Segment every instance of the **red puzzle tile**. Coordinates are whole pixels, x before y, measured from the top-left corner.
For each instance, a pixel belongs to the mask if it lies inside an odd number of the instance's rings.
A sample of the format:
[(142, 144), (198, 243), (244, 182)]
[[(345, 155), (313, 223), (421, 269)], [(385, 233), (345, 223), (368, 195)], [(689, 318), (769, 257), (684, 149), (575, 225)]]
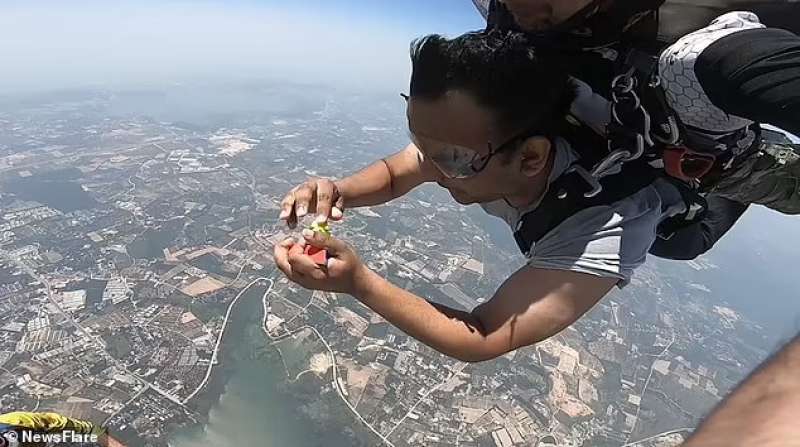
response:
[(318, 265), (327, 265), (327, 253), (325, 249), (315, 247), (310, 245), (306, 245), (304, 252), (307, 255), (311, 257), (314, 262)]

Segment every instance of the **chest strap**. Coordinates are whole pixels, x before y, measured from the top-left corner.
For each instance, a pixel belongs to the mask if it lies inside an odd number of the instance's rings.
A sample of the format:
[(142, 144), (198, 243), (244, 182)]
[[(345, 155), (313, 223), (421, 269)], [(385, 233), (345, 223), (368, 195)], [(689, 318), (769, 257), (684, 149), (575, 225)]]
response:
[(597, 189), (586, 177), (586, 169), (579, 165), (575, 165), (553, 183), (537, 207), (523, 216), (514, 236), (518, 246), (524, 255), (529, 256), (532, 246), (547, 234), (570, 217), (583, 210), (594, 207), (610, 205), (634, 194), (653, 183), (656, 179), (662, 176), (658, 170), (643, 162), (632, 162), (624, 165), (620, 173), (607, 176), (597, 180), (602, 187), (599, 193), (592, 194)]

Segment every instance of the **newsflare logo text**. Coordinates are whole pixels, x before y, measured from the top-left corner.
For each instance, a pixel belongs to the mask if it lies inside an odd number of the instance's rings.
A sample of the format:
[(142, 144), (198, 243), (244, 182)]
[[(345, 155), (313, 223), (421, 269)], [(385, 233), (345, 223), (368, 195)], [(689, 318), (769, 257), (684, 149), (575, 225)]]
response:
[(80, 433), (73, 430), (66, 430), (59, 432), (45, 433), (27, 429), (16, 429), (2, 434), (2, 440), (0, 440), (0, 447), (15, 447), (31, 443), (35, 444), (56, 445), (60, 444), (67, 445), (80, 445), (86, 443), (99, 443), (99, 435), (92, 433)]

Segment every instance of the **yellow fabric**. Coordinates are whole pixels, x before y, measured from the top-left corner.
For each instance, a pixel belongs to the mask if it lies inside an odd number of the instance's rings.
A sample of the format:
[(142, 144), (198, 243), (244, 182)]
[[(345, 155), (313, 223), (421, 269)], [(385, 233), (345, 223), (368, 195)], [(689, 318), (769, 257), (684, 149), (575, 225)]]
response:
[(29, 429), (42, 432), (58, 432), (68, 430), (73, 430), (78, 433), (88, 434), (92, 433), (100, 435), (106, 431), (91, 422), (71, 418), (55, 413), (14, 412), (0, 415), (0, 423)]

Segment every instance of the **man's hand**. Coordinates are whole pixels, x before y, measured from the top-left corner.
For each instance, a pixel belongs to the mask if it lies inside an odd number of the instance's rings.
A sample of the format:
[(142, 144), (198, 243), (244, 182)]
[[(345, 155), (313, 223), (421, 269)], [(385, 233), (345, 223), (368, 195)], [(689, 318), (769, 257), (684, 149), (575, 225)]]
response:
[[(339, 240), (306, 230), (303, 233), (304, 239), (297, 242), (290, 237), (274, 247), (274, 258), (277, 266), (290, 280), (308, 289), (344, 293), (353, 295), (356, 291), (368, 277), (368, 270), (351, 247)], [(326, 249), (328, 256), (327, 265), (319, 266), (308, 256), (302, 253), (302, 248), (307, 244)], [(291, 250), (295, 245), (299, 246), (300, 250)]]
[(344, 205), (344, 199), (335, 183), (329, 179), (319, 178), (311, 178), (304, 183), (292, 189), (285, 197), (281, 203), (281, 212), (279, 218), (286, 221), (289, 228), (295, 228), (299, 219), (311, 212), (317, 214), (315, 222), (320, 223), (327, 222), (328, 219), (339, 220), (343, 217)]

